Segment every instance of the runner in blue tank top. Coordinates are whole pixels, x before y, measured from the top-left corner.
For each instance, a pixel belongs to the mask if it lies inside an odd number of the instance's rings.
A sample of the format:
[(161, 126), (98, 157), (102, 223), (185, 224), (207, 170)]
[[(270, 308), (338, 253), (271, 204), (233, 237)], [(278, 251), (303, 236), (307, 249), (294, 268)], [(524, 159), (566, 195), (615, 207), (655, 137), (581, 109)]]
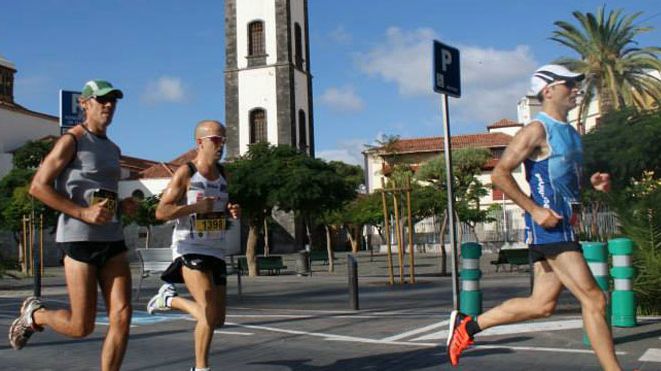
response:
[[(585, 76), (572, 72), (560, 65), (546, 65), (536, 70), (531, 79), (531, 95), (537, 96), (542, 104), (542, 112), (513, 138), (492, 174), (492, 182), (526, 212), (526, 237), (531, 259), (534, 263), (534, 281), (533, 292), (529, 297), (511, 299), (491, 309), (474, 319), (455, 310), (451, 313), (447, 346), (448, 356), (452, 365), (456, 366), (462, 352), (472, 343), (475, 334), (490, 327), (550, 316), (554, 312), (562, 287), (567, 287), (581, 303), (584, 326), (603, 370), (621, 370), (616, 357), (612, 337), (605, 318), (606, 299), (589, 270), (573, 230), (579, 208), (580, 183), (582, 167), (582, 149), (580, 136), (567, 121), (567, 113), (576, 106), (576, 100), (579, 90), (578, 85)], [(524, 193), (511, 175), (522, 163), (525, 167), (526, 177), (531, 189), (530, 197)], [(590, 179), (595, 190), (607, 192), (610, 186), (609, 174), (595, 172)]]

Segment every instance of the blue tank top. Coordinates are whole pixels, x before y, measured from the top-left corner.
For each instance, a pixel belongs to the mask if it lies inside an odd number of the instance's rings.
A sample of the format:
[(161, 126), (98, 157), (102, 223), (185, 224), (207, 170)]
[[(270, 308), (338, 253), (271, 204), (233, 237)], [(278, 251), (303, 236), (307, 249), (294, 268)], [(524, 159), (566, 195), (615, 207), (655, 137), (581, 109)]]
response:
[(526, 228), (526, 242), (530, 244), (545, 244), (563, 242), (572, 242), (576, 240), (572, 225), (573, 210), (577, 210), (580, 203), (580, 183), (583, 160), (583, 153), (581, 139), (576, 130), (568, 123), (555, 120), (542, 111), (534, 119), (541, 122), (546, 132), (546, 139), (549, 149), (549, 154), (543, 159), (526, 159), (524, 162), (526, 177), (531, 189), (531, 197), (535, 203), (543, 207), (552, 209), (564, 218), (553, 228), (549, 229), (543, 228), (534, 222), (530, 214), (526, 212), (525, 216)]

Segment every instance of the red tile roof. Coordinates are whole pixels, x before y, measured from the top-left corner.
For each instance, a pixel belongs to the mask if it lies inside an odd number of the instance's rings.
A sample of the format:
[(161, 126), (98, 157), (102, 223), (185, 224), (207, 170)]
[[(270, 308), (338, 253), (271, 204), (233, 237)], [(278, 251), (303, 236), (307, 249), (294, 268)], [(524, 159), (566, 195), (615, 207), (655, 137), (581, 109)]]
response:
[(487, 129), (501, 128), (512, 127), (521, 127), (524, 125), (523, 124), (504, 118), (492, 124), (487, 126)]
[(167, 163), (162, 162), (156, 163), (152, 166), (140, 172), (139, 178), (143, 179), (164, 178), (169, 178), (173, 175), (177, 168), (186, 163), (194, 159), (196, 155), (196, 149), (191, 149), (173, 160)]
[[(468, 148), (493, 148), (506, 147), (513, 137), (503, 133), (487, 133), (485, 134), (474, 134), (455, 136), (451, 137), (451, 145), (453, 149)], [(442, 152), (444, 147), (443, 143), (444, 137), (422, 137), (424, 138), (400, 139), (393, 144), (393, 152), (398, 154), (428, 152)], [(367, 151), (378, 151), (384, 147), (377, 147)]]

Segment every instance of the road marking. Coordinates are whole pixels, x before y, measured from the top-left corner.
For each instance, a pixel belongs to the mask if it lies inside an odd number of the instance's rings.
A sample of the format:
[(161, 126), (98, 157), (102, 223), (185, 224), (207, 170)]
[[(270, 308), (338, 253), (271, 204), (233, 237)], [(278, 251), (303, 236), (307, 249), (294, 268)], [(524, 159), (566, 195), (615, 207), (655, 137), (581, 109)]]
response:
[(227, 314), (227, 317), (246, 318), (281, 318), (304, 319), (316, 319), (321, 318), (325, 319), (332, 318), (342, 318), (371, 319), (380, 317), (382, 316), (364, 315), (356, 315), (350, 314), (342, 315), (314, 314), (308, 314), (310, 315), (302, 314), (299, 315), (295, 314)]
[(646, 362), (661, 362), (661, 349), (657, 348), (650, 348), (646, 350), (646, 351), (639, 359), (639, 361)]
[(248, 325), (237, 323), (227, 323), (233, 326), (241, 327), (288, 334), (297, 335), (302, 335), (325, 338), (325, 340), (336, 341), (358, 342), (363, 343), (389, 344), (392, 345), (406, 345), (419, 346), (434, 347), (438, 345), (433, 343), (411, 343), (391, 341), (385, 341), (373, 339), (325, 333), (311, 332), (296, 330), (290, 330), (264, 326), (252, 325)]
[[(131, 327), (135, 327), (148, 325), (152, 325), (157, 323), (178, 320), (187, 319), (191, 318), (188, 314), (174, 313), (162, 313), (151, 315), (144, 311), (134, 311), (131, 320)], [(108, 325), (109, 321), (107, 315), (101, 314), (97, 315), (95, 323), (99, 325)]]
[(446, 326), (450, 320), (447, 320), (436, 323), (420, 328), (412, 330), (396, 335), (387, 337), (380, 340), (387, 341), (394, 341), (403, 339), (420, 333), (429, 331), (436, 328)]
[[(574, 329), (582, 328), (583, 325), (582, 320), (560, 320), (562, 321), (538, 322), (534, 322), (508, 325), (504, 325), (488, 329), (476, 335), (476, 337), (502, 335), (515, 334), (519, 333), (534, 332), (552, 331)], [(442, 330), (411, 340), (414, 341), (422, 341), (446, 339), (448, 334), (448, 330)]]
[[(594, 354), (593, 350), (583, 349), (564, 348), (542, 347), (520, 346), (489, 345), (477, 345), (470, 349), (506, 349), (524, 351), (531, 351), (552, 352), (571, 353), (590, 354)], [(629, 353), (623, 351), (616, 351), (615, 353), (618, 355), (625, 355)]]
[(254, 335), (254, 333), (244, 332), (231, 331), (221, 330), (215, 330), (214, 333), (218, 334), (237, 335), (242, 335), (247, 336)]
[[(400, 346), (402, 345), (418, 347), (441, 347), (443, 344), (435, 343), (405, 342), (399, 341), (388, 341), (350, 336), (338, 335), (334, 334), (282, 329), (273, 327), (252, 325), (246, 325), (238, 323), (227, 323), (233, 326), (248, 328), (287, 334), (320, 337), (328, 341), (337, 341), (354, 342), (375, 344), (396, 345)], [(524, 351), (559, 352), (564, 353), (594, 354), (592, 350), (582, 349), (555, 348), (547, 347), (514, 346), (497, 345), (477, 345), (471, 349), (506, 349)], [(618, 351), (616, 354), (626, 356), (627, 352)]]
[(412, 310), (378, 311), (372, 312), (368, 310), (357, 311), (337, 310), (320, 310), (304, 309), (282, 308), (260, 308), (238, 307), (228, 307), (227, 310), (250, 311), (262, 311), (271, 313), (278, 312), (298, 312), (322, 314), (333, 314), (339, 316), (343, 316), (357, 318), (362, 318), (360, 316), (364, 316), (364, 318), (371, 317), (369, 318), (385, 316), (432, 316), (447, 317), (448, 314), (436, 312), (425, 312)]

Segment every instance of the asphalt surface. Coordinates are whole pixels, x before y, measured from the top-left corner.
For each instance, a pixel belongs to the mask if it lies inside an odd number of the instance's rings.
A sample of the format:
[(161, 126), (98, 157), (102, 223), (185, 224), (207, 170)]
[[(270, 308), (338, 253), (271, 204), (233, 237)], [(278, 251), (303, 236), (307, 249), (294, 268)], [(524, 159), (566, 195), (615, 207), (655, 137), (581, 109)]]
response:
[[(451, 277), (439, 277), (438, 257), (431, 254), (416, 254), (416, 283), (390, 286), (387, 282), (385, 257), (377, 255), (372, 262), (368, 254), (358, 256), (359, 276), (360, 310), (349, 309), (345, 256), (338, 255), (335, 273), (323, 272), (328, 267), (315, 263), (313, 276), (299, 276), (289, 271), (277, 276), (243, 277), (240, 298), (235, 275), (228, 280), (228, 313), (225, 326), (217, 330), (211, 349), (210, 360), (213, 370), (435, 370), (452, 369), (445, 354), (448, 315), (453, 306)], [(562, 294), (555, 316), (546, 319), (490, 329), (477, 336), (475, 346), (465, 352), (457, 370), (600, 370), (596, 357), (584, 344), (580, 308), (574, 298), (566, 292)], [(160, 286), (159, 278), (149, 278), (144, 282), (142, 298), (134, 304), (133, 326), (122, 370), (188, 370), (194, 363), (192, 333), (194, 325), (189, 316), (173, 311), (150, 317), (145, 311), (145, 304)], [(107, 322), (102, 301), (98, 307), (97, 325), (92, 335), (80, 340), (65, 338), (48, 329), (33, 336), (22, 351), (13, 351), (7, 341), (0, 342), (1, 370), (98, 370), (100, 351)], [(638, 317), (638, 326), (631, 328), (612, 328), (618, 355), (625, 370), (661, 370), (661, 317)], [(497, 272), (487, 262), (493, 258), (487, 255), (482, 258), (484, 307), (489, 308), (510, 297), (526, 295), (529, 291), (529, 276), (527, 271)], [(0, 330), (4, 335), (17, 314), (23, 298), (32, 292), (31, 279), (0, 278)], [(42, 294), (48, 308), (67, 308), (68, 302), (61, 268), (48, 268)], [(285, 265), (295, 268), (295, 255), (285, 256)]]

